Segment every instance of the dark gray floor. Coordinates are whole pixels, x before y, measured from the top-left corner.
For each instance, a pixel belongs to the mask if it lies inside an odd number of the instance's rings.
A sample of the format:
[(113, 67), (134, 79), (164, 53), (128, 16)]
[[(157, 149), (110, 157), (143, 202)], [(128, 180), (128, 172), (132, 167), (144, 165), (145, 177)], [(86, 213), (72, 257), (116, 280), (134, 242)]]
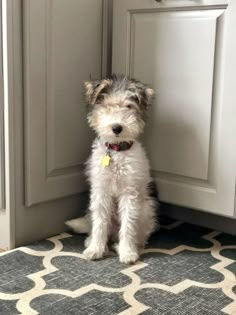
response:
[(112, 254), (100, 261), (92, 262), (84, 260), (82, 255), (84, 236), (65, 234), (58, 236), (0, 255), (0, 315), (6, 315), (23, 314), (28, 315), (33, 314), (52, 315), (81, 314), (85, 315), (94, 314), (104, 315), (119, 314), (198, 314), (236, 314), (236, 237), (194, 225), (178, 222), (168, 219), (162, 219), (162, 227), (160, 231), (152, 236), (138, 263), (132, 266), (128, 266), (120, 263), (116, 255)]

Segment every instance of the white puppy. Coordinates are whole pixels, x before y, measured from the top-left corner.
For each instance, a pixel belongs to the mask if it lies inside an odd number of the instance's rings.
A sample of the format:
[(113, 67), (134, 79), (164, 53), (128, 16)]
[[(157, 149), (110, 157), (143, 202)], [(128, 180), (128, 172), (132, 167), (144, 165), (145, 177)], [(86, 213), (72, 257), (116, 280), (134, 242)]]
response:
[(145, 111), (151, 103), (153, 96), (153, 90), (133, 79), (114, 76), (110, 79), (85, 83), (87, 100), (90, 108), (88, 119), (89, 124), (95, 131), (97, 135), (92, 147), (92, 153), (87, 163), (87, 175), (91, 187), (89, 212), (85, 217), (65, 222), (77, 233), (90, 233), (85, 244), (87, 248), (84, 253), (87, 259), (99, 259), (103, 257), (106, 251), (108, 240), (112, 240), (118, 243), (116, 247), (121, 263), (133, 263), (139, 258), (139, 250), (144, 247), (147, 240), (156, 227), (156, 214), (158, 205), (155, 185), (150, 175), (148, 159), (142, 146), (136, 139), (143, 132)]

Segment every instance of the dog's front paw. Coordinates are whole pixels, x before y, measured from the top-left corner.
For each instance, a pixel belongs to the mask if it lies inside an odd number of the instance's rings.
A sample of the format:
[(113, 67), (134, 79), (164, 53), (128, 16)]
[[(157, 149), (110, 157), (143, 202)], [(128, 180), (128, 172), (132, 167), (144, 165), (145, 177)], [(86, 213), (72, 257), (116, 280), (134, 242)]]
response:
[(139, 256), (138, 251), (135, 250), (130, 248), (131, 247), (127, 247), (123, 248), (119, 248), (119, 259), (121, 263), (129, 264), (133, 264), (138, 260)]
[(105, 250), (102, 249), (98, 247), (93, 246), (89, 246), (88, 248), (84, 250), (83, 254), (87, 260), (92, 260), (101, 259), (103, 257)]

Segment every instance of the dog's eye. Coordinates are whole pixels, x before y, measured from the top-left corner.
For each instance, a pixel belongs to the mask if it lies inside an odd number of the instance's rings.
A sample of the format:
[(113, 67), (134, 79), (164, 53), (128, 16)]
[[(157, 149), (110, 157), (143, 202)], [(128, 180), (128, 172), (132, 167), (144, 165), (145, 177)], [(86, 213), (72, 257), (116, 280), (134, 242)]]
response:
[(134, 107), (130, 104), (128, 105), (127, 106), (128, 109), (132, 109)]

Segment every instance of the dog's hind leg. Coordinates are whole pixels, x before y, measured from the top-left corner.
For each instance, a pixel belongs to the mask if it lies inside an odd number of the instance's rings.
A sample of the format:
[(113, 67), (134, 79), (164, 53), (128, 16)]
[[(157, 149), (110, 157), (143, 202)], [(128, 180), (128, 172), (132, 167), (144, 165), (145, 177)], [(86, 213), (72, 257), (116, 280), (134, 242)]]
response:
[(84, 245), (86, 248), (89, 247), (89, 246), (91, 242), (91, 235), (90, 235), (88, 236), (87, 236), (84, 242)]
[(143, 203), (142, 210), (140, 214), (138, 226), (139, 226), (138, 231), (139, 231), (137, 236), (138, 238), (138, 243), (139, 249), (143, 249), (147, 243), (148, 240), (151, 234), (159, 229), (159, 225), (157, 217), (158, 204), (156, 200), (149, 197), (146, 197)]
[(84, 234), (88, 234), (84, 242), (84, 245), (86, 248), (89, 247), (89, 246), (91, 242), (91, 228), (92, 230), (91, 223), (91, 219), (90, 214), (87, 214), (83, 217), (81, 217), (76, 219), (70, 220), (65, 222), (66, 225), (72, 229), (75, 233)]
[(91, 218), (89, 214), (87, 214), (83, 217), (81, 217), (76, 219), (70, 220), (65, 222), (66, 225), (72, 229), (75, 233), (84, 234), (90, 234), (91, 232)]

